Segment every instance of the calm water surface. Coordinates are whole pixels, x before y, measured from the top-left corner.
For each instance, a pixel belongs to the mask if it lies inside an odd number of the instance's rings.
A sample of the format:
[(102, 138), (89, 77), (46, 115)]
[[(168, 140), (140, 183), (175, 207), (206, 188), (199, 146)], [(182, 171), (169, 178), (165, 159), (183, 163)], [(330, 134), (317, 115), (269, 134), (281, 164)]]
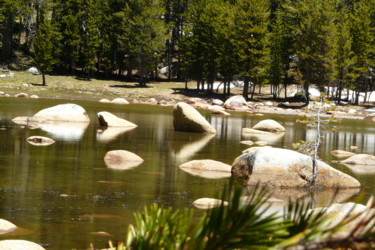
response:
[[(17, 116), (31, 116), (42, 109), (59, 104), (71, 102), (66, 100), (0, 98), (0, 217), (16, 224), (20, 229), (12, 233), (0, 235), (0, 240), (14, 238), (34, 241), (49, 249), (87, 249), (91, 243), (98, 248), (106, 247), (109, 239), (115, 242), (122, 239), (129, 223), (134, 223), (133, 212), (142, 210), (145, 205), (156, 203), (172, 206), (176, 208), (190, 207), (194, 199), (216, 196), (229, 179), (207, 179), (189, 174), (179, 169), (179, 165), (187, 161), (197, 159), (211, 159), (230, 164), (248, 146), (240, 144), (241, 140), (263, 140), (276, 147), (291, 148), (291, 144), (300, 140), (312, 140), (316, 132), (302, 124), (295, 123), (296, 117), (291, 116), (269, 115), (261, 117), (238, 113), (229, 117), (211, 116), (208, 112), (200, 111), (219, 132), (215, 135), (205, 135), (173, 131), (172, 118), (172, 107), (164, 107), (145, 105), (121, 105), (74, 101), (86, 109), (92, 121), (88, 126), (74, 126), (70, 124), (62, 126), (46, 126), (36, 129), (25, 128), (10, 121)], [(327, 134), (320, 151), (320, 157), (325, 161), (330, 162), (334, 159), (329, 153), (335, 149), (350, 150), (350, 146), (358, 146), (357, 152), (375, 155), (375, 124), (365, 121), (347, 120), (337, 124), (339, 132)], [(122, 149), (136, 153), (145, 160), (139, 167), (123, 171), (110, 170), (105, 165), (103, 159), (106, 151)], [(271, 118), (281, 123), (286, 129), (285, 135), (268, 138), (246, 138), (241, 135), (241, 128), (251, 127), (264, 118)], [(107, 111), (135, 123), (138, 127), (129, 131), (114, 129), (100, 130), (96, 116), (99, 111)], [(362, 192), (367, 196), (375, 193), (375, 170), (371, 174), (354, 171), (343, 165), (330, 164), (362, 181)], [(25, 139), (34, 135), (46, 136), (56, 140), (56, 144), (46, 147), (31, 146)], [(94, 232), (106, 232), (112, 236), (98, 235)]]

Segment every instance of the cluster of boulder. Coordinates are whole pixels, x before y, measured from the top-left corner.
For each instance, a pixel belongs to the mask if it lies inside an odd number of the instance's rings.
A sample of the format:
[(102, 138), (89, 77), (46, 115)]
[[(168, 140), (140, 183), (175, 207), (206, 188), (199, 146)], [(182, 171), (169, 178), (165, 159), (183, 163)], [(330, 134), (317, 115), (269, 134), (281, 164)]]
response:
[[(357, 193), (361, 185), (359, 181), (321, 161), (317, 160), (317, 176), (313, 180), (313, 162), (311, 157), (292, 150), (269, 147), (263, 147), (267, 142), (242, 141), (241, 143), (259, 146), (249, 148), (230, 165), (220, 162), (208, 159), (187, 161), (178, 167), (190, 174), (206, 178), (224, 178), (232, 176), (242, 181), (244, 185), (251, 187), (258, 184), (273, 188), (281, 188), (286, 194), (283, 199), (271, 198), (264, 203), (264, 216), (273, 213), (281, 213), (289, 200), (306, 195), (305, 190), (300, 188), (310, 187), (313, 182), (313, 187), (331, 190), (340, 189), (347, 190), (337, 195), (328, 194), (335, 198), (335, 202), (342, 202)], [(324, 206), (327, 200), (327, 195), (318, 195), (314, 198), (323, 206), (308, 212), (324, 211), (326, 216), (335, 218), (328, 226), (333, 227), (348, 215), (355, 216), (373, 211), (368, 207), (352, 203), (335, 203)], [(191, 122), (198, 118), (205, 119), (186, 104), (178, 103), (174, 109), (174, 129), (188, 132), (213, 133), (212, 129), (204, 122)], [(253, 135), (273, 135), (278, 134), (282, 136), (285, 132), (285, 127), (273, 120), (264, 120), (250, 128), (244, 128), (241, 133)], [(193, 201), (194, 206), (201, 209), (208, 209), (222, 205), (227, 206), (228, 202), (217, 199), (204, 197)], [(350, 152), (341, 152), (337, 151), (333, 154), (343, 154), (350, 157), (345, 162), (374, 162), (375, 156), (354, 155)], [(361, 221), (362, 215), (350, 223), (342, 230), (334, 235), (334, 237), (347, 237), (351, 231)], [(240, 106), (240, 103), (234, 105)]]
[[(243, 154), (236, 158), (231, 165), (208, 159), (185, 162), (178, 167), (191, 174), (207, 178), (224, 178), (232, 176), (242, 181), (245, 186), (252, 186), (258, 184), (269, 187), (280, 188), (288, 190), (295, 190), (313, 185), (320, 188), (340, 188), (358, 190), (360, 184), (358, 180), (336, 169), (321, 161), (317, 161), (317, 177), (313, 181), (313, 162), (311, 157), (292, 150), (269, 147), (262, 147), (268, 142), (260, 141), (253, 142), (245, 141), (249, 144), (259, 146), (246, 150)], [(40, 111), (31, 117), (17, 117), (13, 121), (17, 123), (36, 126), (40, 123), (63, 121), (89, 123), (90, 119), (83, 108), (74, 104), (63, 104)], [(216, 133), (216, 129), (190, 104), (181, 102), (176, 104), (173, 109), (173, 126), (176, 131), (198, 133), (211, 135)], [(108, 168), (119, 170), (131, 169), (140, 165), (144, 160), (139, 156), (131, 152), (123, 150), (108, 151), (104, 158), (104, 162)], [(243, 128), (242, 133), (249, 135), (283, 136), (285, 132), (285, 127), (273, 120), (266, 119), (258, 123), (251, 128)], [(136, 128), (137, 125), (108, 112), (103, 111), (96, 114), (101, 127), (114, 128)], [(245, 110), (248, 104), (239, 98), (235, 98), (220, 105), (233, 110)], [(193, 202), (199, 208), (210, 208), (221, 204), (225, 201), (214, 200), (206, 198)], [(358, 161), (367, 162), (375, 161), (373, 156), (354, 155), (341, 162), (351, 164)], [(42, 137), (28, 138), (29, 143), (39, 144), (48, 143), (54, 143)], [(270, 205), (276, 202), (279, 206), (281, 202), (270, 201)], [(336, 154), (345, 154), (337, 150)], [(345, 153), (348, 157), (350, 153)], [(292, 195), (292, 191), (287, 191)]]
[[(40, 97), (37, 95), (30, 95), (26, 93), (17, 93), (19, 94), (15, 94), (14, 97), (19, 98), (32, 98), (36, 99)], [(0, 96), (9, 97), (11, 97), (11, 95), (6, 93), (2, 91), (0, 91)]]

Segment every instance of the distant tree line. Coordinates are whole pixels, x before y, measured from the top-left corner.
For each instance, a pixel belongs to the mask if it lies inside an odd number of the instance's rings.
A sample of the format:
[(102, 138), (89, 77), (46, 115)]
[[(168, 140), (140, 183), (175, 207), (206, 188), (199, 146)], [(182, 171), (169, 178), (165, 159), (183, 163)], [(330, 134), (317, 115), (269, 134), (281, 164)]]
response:
[(327, 94), (340, 101), (344, 90), (353, 90), (355, 94), (354, 102), (358, 104), (360, 92), (375, 91), (375, 0), (155, 0), (0, 0), (0, 23), (1, 47), (0, 60), (3, 64), (16, 56), (14, 51), (21, 51), (31, 55), (43, 74), (57, 68), (68, 70), (74, 75), (79, 71), (89, 78), (99, 73), (109, 76), (114, 74), (130, 77), (136, 76), (140, 84), (144, 85), (151, 78), (157, 77), (158, 68), (164, 67), (168, 79), (187, 80), (195, 80), (199, 90), (213, 91), (214, 81), (221, 80), (224, 84), (224, 94), (230, 94), (229, 83), (236, 79), (244, 80), (243, 95), (248, 98), (252, 98), (256, 87), (269, 83), (273, 97), (278, 98), (287, 88), (288, 84), (298, 83), (307, 94), (309, 86), (313, 84), (321, 89), (328, 86), (337, 89)]

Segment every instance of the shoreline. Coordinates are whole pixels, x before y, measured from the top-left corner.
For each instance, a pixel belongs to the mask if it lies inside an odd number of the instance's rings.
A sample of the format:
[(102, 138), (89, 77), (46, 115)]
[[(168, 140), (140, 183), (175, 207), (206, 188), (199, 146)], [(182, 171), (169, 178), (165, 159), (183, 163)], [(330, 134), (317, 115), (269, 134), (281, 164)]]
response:
[[(140, 87), (136, 82), (126, 82), (111, 80), (102, 80), (98, 79), (82, 80), (73, 76), (63, 76), (47, 75), (47, 86), (41, 86), (41, 76), (22, 71), (15, 71), (13, 77), (0, 78), (0, 98), (13, 97), (25, 98), (36, 97), (46, 99), (54, 99), (75, 101), (76, 100), (98, 102), (102, 99), (112, 100), (116, 98), (123, 98), (133, 104), (144, 104), (168, 106), (172, 106), (179, 102), (185, 102), (193, 106), (198, 109), (212, 110), (213, 105), (213, 100), (218, 99), (225, 102), (223, 95), (215, 92), (211, 95), (196, 91), (196, 82), (188, 82), (188, 89), (185, 89), (185, 83), (181, 82), (154, 82), (148, 83), (146, 87)], [(232, 112), (245, 112), (251, 114), (271, 114), (305, 116), (314, 116), (314, 110), (305, 108), (284, 108), (278, 107), (279, 102), (270, 99), (269, 90), (264, 88), (262, 94), (256, 93), (255, 100), (247, 102), (245, 107), (237, 107), (225, 109), (221, 106), (223, 111)], [(375, 122), (375, 102), (367, 105), (348, 105), (342, 106), (331, 104), (327, 104), (327, 112), (322, 116), (327, 118), (332, 117), (336, 119), (353, 119), (360, 120), (370, 116), (370, 120)], [(231, 89), (232, 95), (240, 95), (243, 90), (239, 87)], [(370, 108), (374, 111), (370, 112), (365, 111)], [(293, 92), (293, 85), (288, 91)]]

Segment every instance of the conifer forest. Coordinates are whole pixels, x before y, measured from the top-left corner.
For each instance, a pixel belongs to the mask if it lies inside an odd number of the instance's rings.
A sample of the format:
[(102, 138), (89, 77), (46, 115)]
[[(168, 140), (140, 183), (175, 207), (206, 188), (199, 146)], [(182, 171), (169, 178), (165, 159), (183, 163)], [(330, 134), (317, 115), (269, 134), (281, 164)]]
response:
[(106, 77), (118, 76), (136, 79), (142, 85), (159, 76), (161, 68), (166, 72), (163, 76), (170, 80), (196, 81), (198, 89), (205, 87), (204, 91), (213, 91), (213, 82), (219, 80), (225, 84), (224, 93), (230, 94), (229, 82), (240, 79), (243, 83), (243, 96), (250, 98), (256, 86), (269, 85), (274, 98), (279, 97), (288, 84), (299, 84), (302, 90), (306, 90), (313, 85), (322, 89), (328, 86), (337, 91), (327, 94), (339, 101), (344, 91), (352, 90), (356, 93), (375, 91), (375, 0), (154, 0), (0, 0), (0, 65), (7, 65), (21, 54), (31, 58), (34, 64), (44, 73), (63, 71), (73, 75), (80, 74), (86, 77), (94, 77), (99, 74)]

